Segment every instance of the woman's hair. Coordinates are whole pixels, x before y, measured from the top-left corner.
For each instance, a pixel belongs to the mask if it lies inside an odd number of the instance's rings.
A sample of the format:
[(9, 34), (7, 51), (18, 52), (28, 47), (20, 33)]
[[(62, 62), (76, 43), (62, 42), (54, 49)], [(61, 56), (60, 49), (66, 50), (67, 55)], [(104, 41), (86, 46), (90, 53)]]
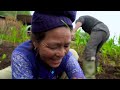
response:
[(31, 40), (34, 42), (39, 43), (45, 38), (46, 32), (32, 32), (31, 36)]
[[(31, 32), (31, 39), (32, 41), (30, 49), (35, 50), (35, 46), (34, 46), (33, 42), (38, 43), (39, 43), (45, 38), (46, 32)], [(36, 49), (37, 49), (37, 48), (36, 47)]]

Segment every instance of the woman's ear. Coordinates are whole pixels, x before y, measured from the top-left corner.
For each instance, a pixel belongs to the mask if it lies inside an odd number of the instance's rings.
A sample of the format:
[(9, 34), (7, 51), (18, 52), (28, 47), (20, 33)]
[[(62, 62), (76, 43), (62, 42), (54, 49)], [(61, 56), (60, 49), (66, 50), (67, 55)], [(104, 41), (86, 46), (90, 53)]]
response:
[(37, 48), (37, 43), (35, 42), (33, 42), (34, 47)]

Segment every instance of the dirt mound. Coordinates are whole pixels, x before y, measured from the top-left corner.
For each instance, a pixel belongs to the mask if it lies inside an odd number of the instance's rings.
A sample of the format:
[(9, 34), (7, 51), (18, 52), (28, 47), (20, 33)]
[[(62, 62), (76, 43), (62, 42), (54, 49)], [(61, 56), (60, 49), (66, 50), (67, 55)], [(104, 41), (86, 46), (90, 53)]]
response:
[[(3, 41), (0, 45), (0, 70), (3, 69), (11, 64), (11, 61), (10, 60), (12, 52), (17, 45), (9, 42)], [(4, 59), (3, 57), (4, 55)]]
[(99, 79), (120, 79), (120, 67), (119, 66), (115, 66), (109, 65), (105, 64), (107, 65), (102, 65), (102, 66), (104, 70), (105, 71), (101, 73), (96, 75), (96, 78)]
[[(103, 64), (103, 63), (100, 63), (101, 66), (102, 66), (102, 68), (103, 69), (101, 73), (96, 74), (96, 79), (120, 79), (120, 66), (113, 66), (108, 64)], [(81, 67), (83, 67), (83, 65), (82, 65), (82, 61), (79, 61), (79, 63), (81, 65)], [(83, 68), (82, 69), (83, 69)]]

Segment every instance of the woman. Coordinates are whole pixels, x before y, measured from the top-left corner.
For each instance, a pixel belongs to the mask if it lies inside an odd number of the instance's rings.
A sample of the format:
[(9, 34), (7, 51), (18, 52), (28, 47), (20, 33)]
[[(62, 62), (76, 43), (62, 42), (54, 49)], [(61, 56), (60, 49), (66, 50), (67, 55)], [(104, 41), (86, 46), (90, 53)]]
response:
[(72, 23), (75, 19), (76, 15), (76, 12), (74, 11), (63, 11), (59, 12), (55, 11), (35, 11), (32, 18), (32, 27), (31, 40), (25, 42), (20, 45), (13, 51), (11, 59), (12, 69), (12, 78), (15, 79), (59, 79), (63, 72), (67, 72), (66, 73), (69, 79), (72, 79), (85, 78), (82, 70), (78, 62), (74, 57), (73, 55), (69, 50), (69, 48), (71, 40), (71, 33), (70, 29), (72, 29)]

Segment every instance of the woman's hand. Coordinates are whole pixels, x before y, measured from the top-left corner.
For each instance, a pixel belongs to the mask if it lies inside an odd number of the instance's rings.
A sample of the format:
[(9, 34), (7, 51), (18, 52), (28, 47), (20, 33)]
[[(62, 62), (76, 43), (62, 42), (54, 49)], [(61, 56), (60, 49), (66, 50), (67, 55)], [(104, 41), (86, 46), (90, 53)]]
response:
[(74, 77), (71, 79), (85, 79), (83, 78), (78, 78)]

